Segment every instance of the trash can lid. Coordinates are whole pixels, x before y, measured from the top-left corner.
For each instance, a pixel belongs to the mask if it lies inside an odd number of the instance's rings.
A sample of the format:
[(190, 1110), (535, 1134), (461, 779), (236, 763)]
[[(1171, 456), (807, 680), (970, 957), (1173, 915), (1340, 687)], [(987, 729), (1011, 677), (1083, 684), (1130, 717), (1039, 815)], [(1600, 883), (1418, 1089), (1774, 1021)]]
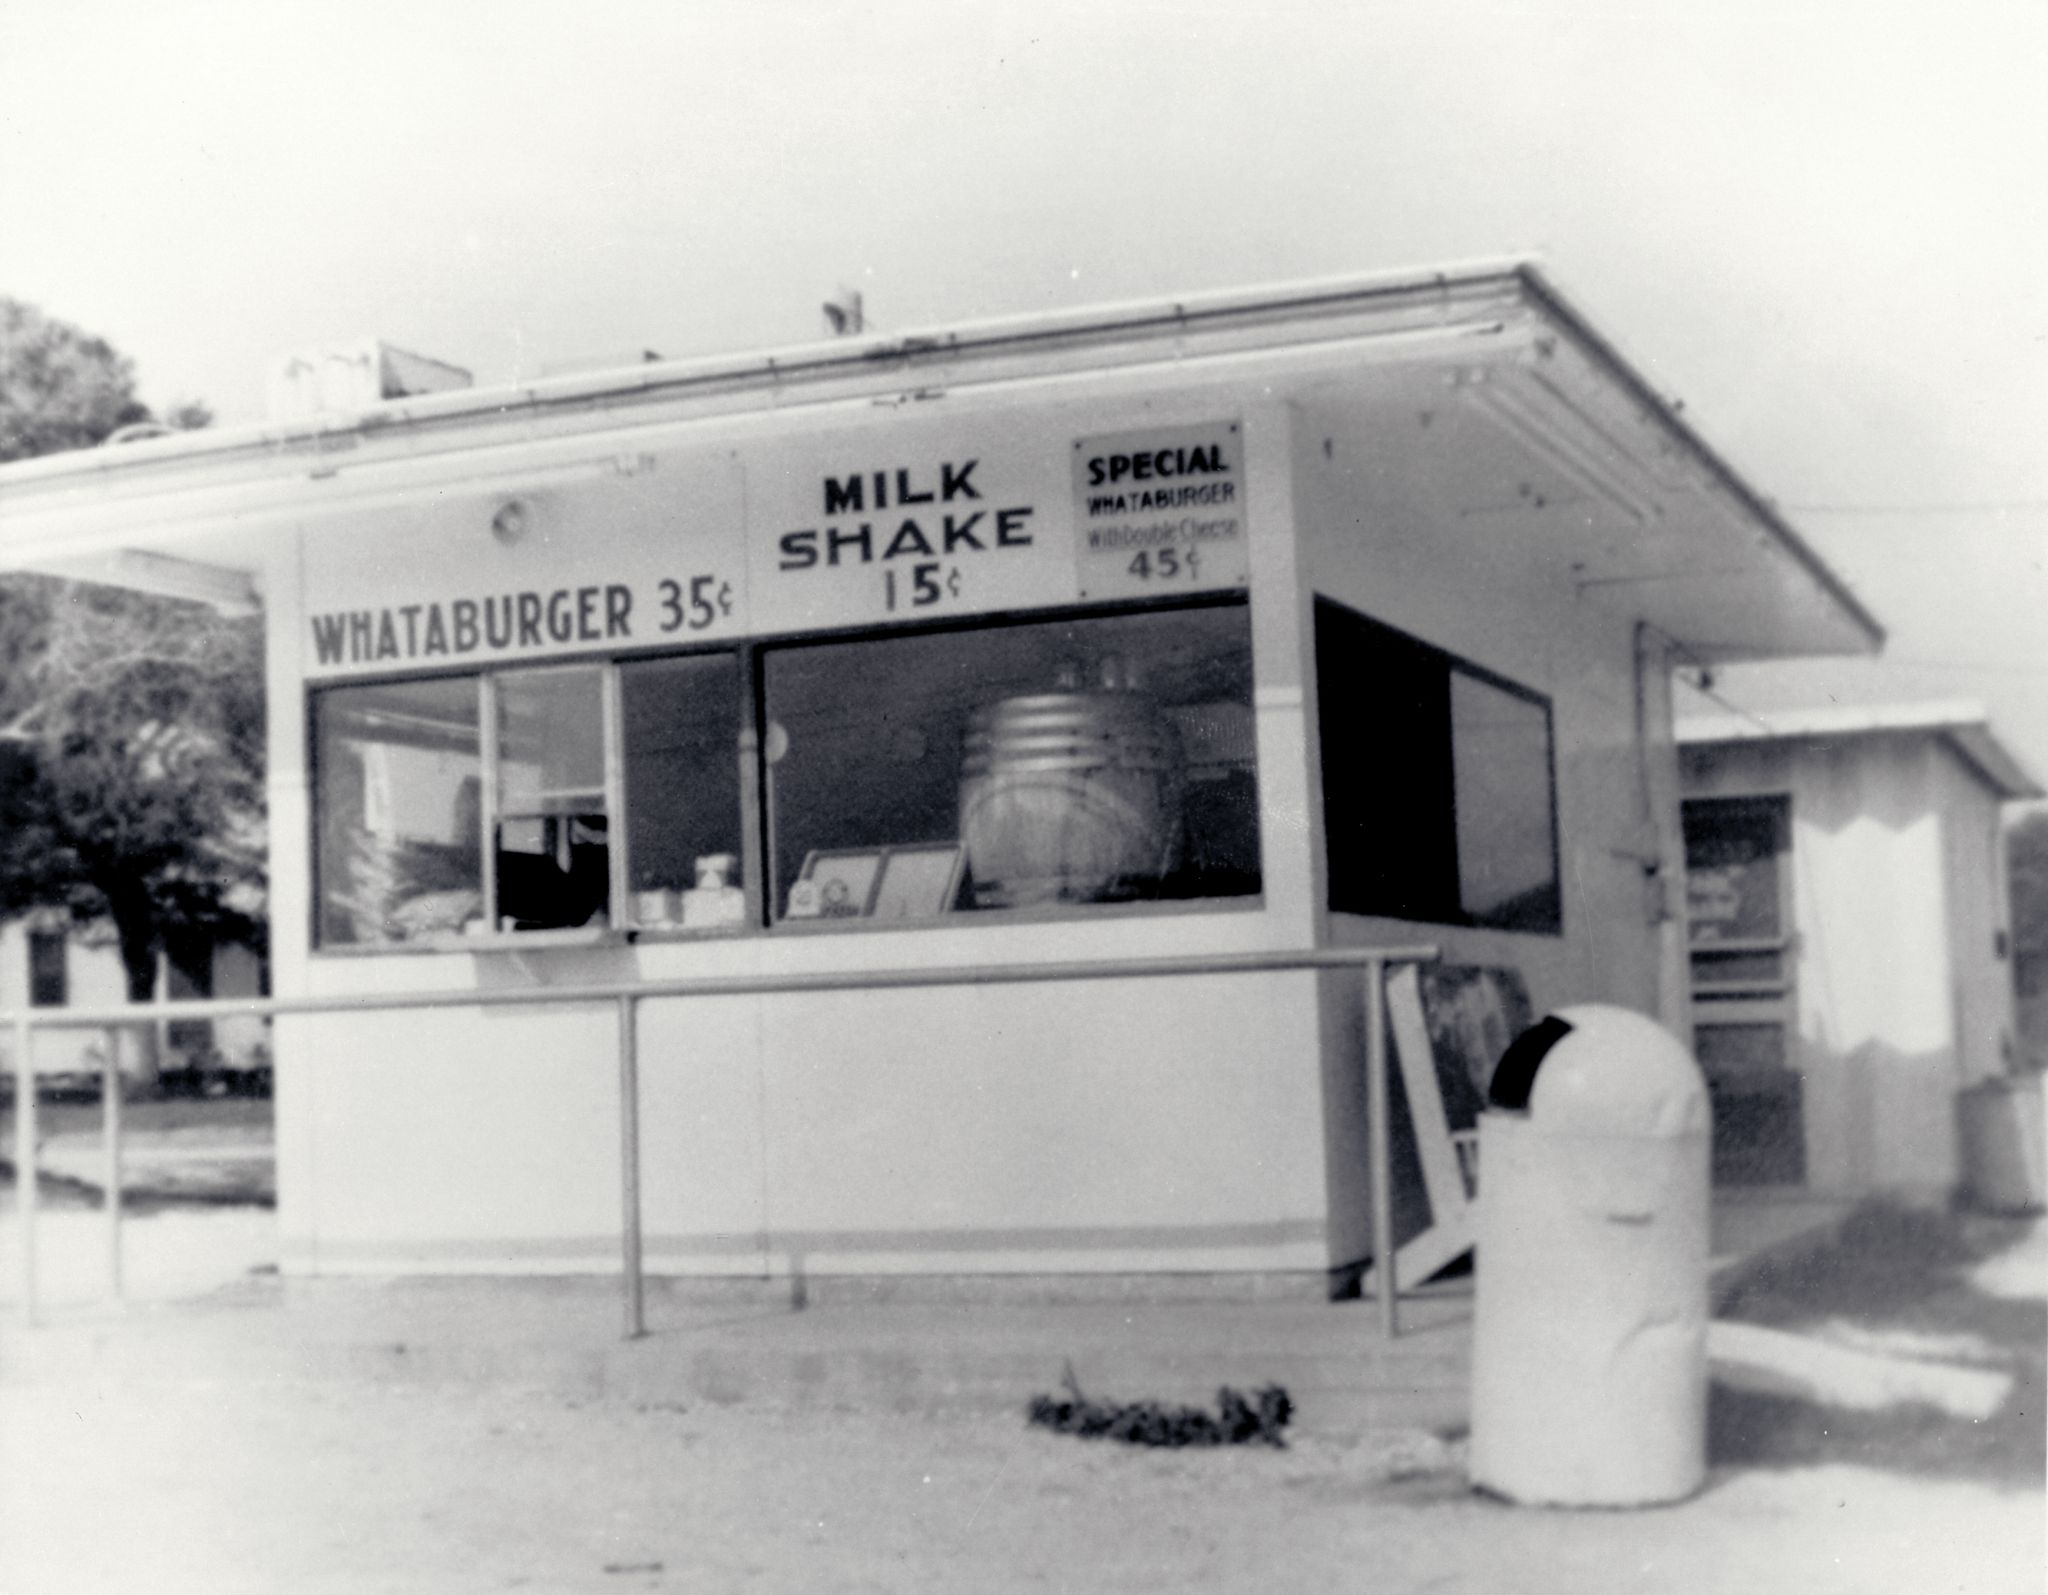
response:
[(1609, 1005), (1587, 1003), (1558, 1010), (1555, 1017), (1571, 1028), (1543, 1056), (1528, 1099), (1531, 1122), (1554, 1133), (1651, 1138), (1671, 1138), (1706, 1131), (1710, 1115), (1702, 1073), (1684, 1045), (1659, 1023), (1637, 1012)]

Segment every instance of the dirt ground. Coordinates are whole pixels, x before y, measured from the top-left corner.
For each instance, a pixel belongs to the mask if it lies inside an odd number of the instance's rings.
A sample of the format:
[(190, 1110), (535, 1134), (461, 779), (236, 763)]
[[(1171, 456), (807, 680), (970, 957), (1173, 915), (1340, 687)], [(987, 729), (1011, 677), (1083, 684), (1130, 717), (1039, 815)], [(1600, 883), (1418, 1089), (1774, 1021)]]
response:
[(2041, 1490), (1840, 1462), (1720, 1469), (1705, 1495), (1676, 1509), (1624, 1513), (1536, 1512), (1478, 1500), (1464, 1488), (1457, 1447), (1431, 1441), (1173, 1453), (1105, 1447), (998, 1422), (825, 1412), (623, 1410), (508, 1392), (216, 1386), (154, 1391), (146, 1404), (102, 1392), (8, 1391), (0, 1481), (0, 1586), (19, 1594), (102, 1591), (842, 1591), (1556, 1591), (2039, 1592), (2043, 1586)]
[[(1921, 1402), (1847, 1408), (1793, 1395), (1715, 1388), (1708, 1489), (1678, 1507), (1628, 1512), (1531, 1511), (1476, 1496), (1465, 1486), (1462, 1438), (1413, 1433), (1196, 1452), (1144, 1450), (1050, 1434), (1010, 1417), (581, 1400), (544, 1390), (395, 1382), (369, 1365), (353, 1379), (239, 1375), (234, 1367), (108, 1384), (102, 1375), (0, 1378), (0, 1588), (14, 1595), (105, 1592), (444, 1591), (1288, 1591), (1750, 1592), (2041, 1595), (2048, 1560), (2048, 1435), (2041, 1409), (2048, 1336), (2048, 1230), (2037, 1224), (1872, 1211), (1851, 1224), (1835, 1248), (1802, 1268), (1760, 1277), (1728, 1309), (1735, 1318), (1906, 1361), (2004, 1374), (2008, 1393), (1990, 1417), (1962, 1418)], [(162, 1304), (34, 1333), (145, 1337)]]

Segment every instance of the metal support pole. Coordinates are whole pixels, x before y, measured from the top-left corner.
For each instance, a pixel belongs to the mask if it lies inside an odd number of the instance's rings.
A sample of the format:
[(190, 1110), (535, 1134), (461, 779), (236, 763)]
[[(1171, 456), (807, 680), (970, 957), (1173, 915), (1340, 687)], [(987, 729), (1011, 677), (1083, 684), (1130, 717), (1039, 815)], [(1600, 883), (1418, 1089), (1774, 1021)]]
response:
[(1393, 1235), (1390, 1114), (1387, 1069), (1384, 960), (1374, 958), (1364, 965), (1367, 1087), (1370, 1126), (1369, 1175), (1371, 1191), (1373, 1247), (1380, 1325), (1383, 1338), (1392, 1339), (1398, 1335), (1397, 1283)]
[(623, 1274), (626, 1328), (625, 1339), (637, 1339), (645, 1336), (640, 1173), (639, 1091), (637, 1057), (636, 998), (628, 993), (617, 999), (621, 1153)]
[(37, 1095), (35, 1073), (31, 1051), (32, 1033), (30, 1022), (24, 1017), (16, 1021), (14, 1041), (15, 1107), (15, 1160), (21, 1284), (21, 1306), (24, 1323), (34, 1325), (37, 1314), (36, 1220), (37, 1191), (36, 1164)]
[(106, 1222), (106, 1239), (111, 1294), (118, 1302), (124, 1295), (122, 1240), (122, 1149), (123, 1085), (119, 1054), (120, 1033), (114, 1026), (102, 1032), (105, 1051), (102, 1092), (105, 1175), (103, 1206)]

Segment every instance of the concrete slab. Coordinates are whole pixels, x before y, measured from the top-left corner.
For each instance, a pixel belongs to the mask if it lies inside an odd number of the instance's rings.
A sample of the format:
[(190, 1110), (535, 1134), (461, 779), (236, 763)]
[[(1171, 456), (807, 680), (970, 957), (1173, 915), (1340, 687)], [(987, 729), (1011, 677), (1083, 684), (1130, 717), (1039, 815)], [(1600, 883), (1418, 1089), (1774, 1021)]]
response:
[[(39, 1215), (39, 1295), (49, 1332), (0, 1331), (6, 1377), (82, 1375), (191, 1379), (228, 1365), (252, 1374), (515, 1386), (640, 1401), (1020, 1413), (1034, 1394), (1059, 1392), (1068, 1373), (1094, 1398), (1210, 1404), (1219, 1386), (1285, 1385), (1295, 1400), (1299, 1431), (1341, 1436), (1394, 1428), (1460, 1433), (1469, 1419), (1470, 1292), (1455, 1287), (1403, 1304), (1403, 1335), (1384, 1342), (1370, 1301), (1334, 1303), (1284, 1295), (1218, 1299), (1187, 1280), (1099, 1284), (1021, 1280), (809, 1281), (800, 1305), (788, 1281), (649, 1280), (645, 1339), (626, 1341), (621, 1286), (606, 1277), (279, 1278), (271, 1214), (245, 1209), (161, 1212), (123, 1225), (127, 1305), (109, 1301), (104, 1217), (71, 1207)], [(1716, 1203), (1714, 1252), (1717, 1299), (1761, 1264), (1828, 1243), (1848, 1207), (1806, 1200)], [(18, 1235), (11, 1210), (0, 1212), (0, 1306), (19, 1296)], [(140, 1314), (151, 1318), (147, 1335), (96, 1333)]]

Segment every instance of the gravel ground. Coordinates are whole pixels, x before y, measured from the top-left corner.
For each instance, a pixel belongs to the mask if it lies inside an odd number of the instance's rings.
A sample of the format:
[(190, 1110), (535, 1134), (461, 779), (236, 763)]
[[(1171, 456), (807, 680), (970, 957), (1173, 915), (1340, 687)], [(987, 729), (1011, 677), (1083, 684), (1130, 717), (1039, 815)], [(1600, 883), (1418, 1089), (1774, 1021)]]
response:
[[(2041, 1595), (2044, 1561), (2043, 1367), (2048, 1354), (2048, 1249), (2040, 1226), (1874, 1213), (1812, 1267), (1759, 1279), (1731, 1310), (1749, 1321), (1905, 1357), (2008, 1372), (2014, 1383), (1999, 1412), (1978, 1422), (1911, 1405), (1852, 1412), (1784, 1395), (1715, 1391), (1710, 1487), (1679, 1507), (1633, 1512), (1531, 1511), (1473, 1496), (1464, 1483), (1462, 1442), (1418, 1433), (1199, 1452), (1148, 1451), (1052, 1435), (1012, 1418), (571, 1400), (559, 1392), (327, 1378), (168, 1375), (117, 1387), (89, 1379), (0, 1383), (0, 1585), (9, 1595), (272, 1591), (1187, 1591), (1301, 1590), (1607, 1592), (1952, 1592)], [(150, 1310), (39, 1330), (39, 1334), (147, 1335)]]
[(1565, 1591), (2040, 1592), (2043, 1506), (2040, 1491), (1915, 1476), (1877, 1467), (1822, 1462), (1790, 1469), (1720, 1468), (1705, 1495), (1679, 1508), (1633, 1513), (1530, 1512), (1474, 1498), (1464, 1487), (1458, 1447), (1424, 1437), (1197, 1453), (1144, 1451), (1068, 1440), (1015, 1423), (846, 1413), (594, 1408), (518, 1392), (240, 1387), (228, 1380), (124, 1399), (118, 1392), (6, 1391), (0, 1475), (0, 1586), (12, 1592), (656, 1590), (1250, 1591), (1254, 1590)]

